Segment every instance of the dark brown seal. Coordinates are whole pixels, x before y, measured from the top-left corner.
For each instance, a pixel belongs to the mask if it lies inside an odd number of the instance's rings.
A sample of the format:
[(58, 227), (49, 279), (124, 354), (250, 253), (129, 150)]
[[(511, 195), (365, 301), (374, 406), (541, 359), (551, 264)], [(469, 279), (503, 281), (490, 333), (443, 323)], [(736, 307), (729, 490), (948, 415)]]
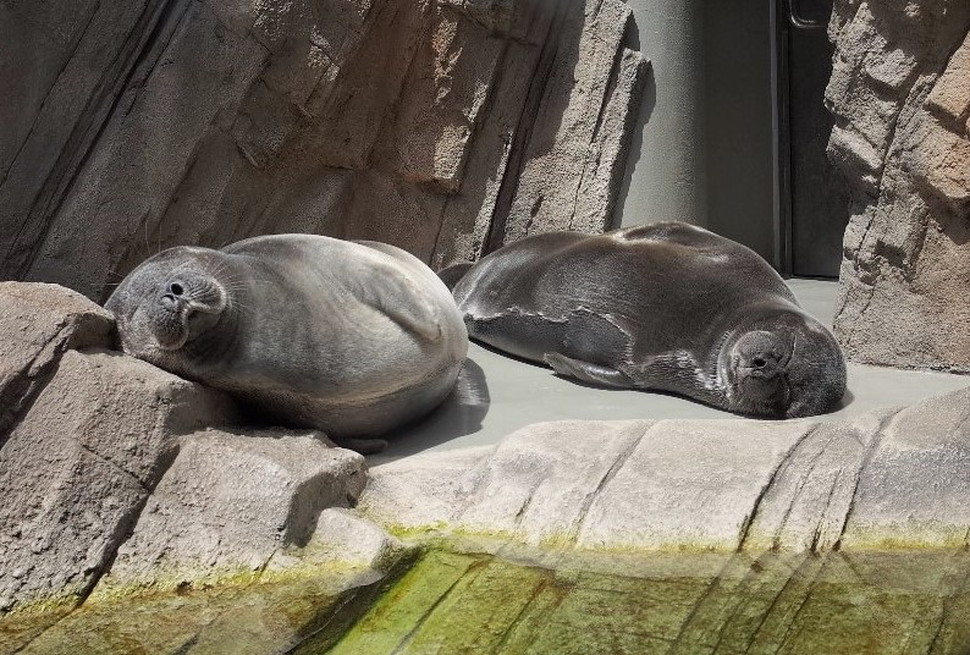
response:
[(700, 228), (680, 223), (657, 223), (594, 236), (572, 232), (541, 233), (503, 247), (470, 267), (455, 285), (453, 293), (473, 338), (522, 358), (548, 364), (559, 374), (601, 386), (667, 391), (680, 394), (732, 412), (761, 417), (795, 417), (819, 414), (832, 409), (845, 393), (846, 369), (841, 350), (828, 329), (802, 309), (783, 280), (760, 256), (744, 246)]

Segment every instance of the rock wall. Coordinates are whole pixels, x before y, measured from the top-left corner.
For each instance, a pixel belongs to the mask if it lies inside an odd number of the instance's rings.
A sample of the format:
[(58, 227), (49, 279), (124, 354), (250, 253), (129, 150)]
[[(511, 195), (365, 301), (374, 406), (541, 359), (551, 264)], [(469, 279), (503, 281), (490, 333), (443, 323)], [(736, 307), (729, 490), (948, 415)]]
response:
[(848, 356), (855, 361), (906, 367), (921, 367), (970, 372), (970, 306), (966, 295), (970, 280), (970, 58), (970, 4), (962, 0), (933, 0), (925, 2), (837, 0), (829, 30), (836, 47), (833, 74), (826, 93), (826, 104), (837, 118), (828, 147), (829, 156), (856, 188), (853, 215), (845, 235), (840, 298), (834, 328)]
[(646, 67), (643, 57), (623, 46), (630, 10), (621, 0), (261, 0), (138, 0), (120, 3), (77, 1), (0, 4), (0, 78), (6, 97), (0, 112), (0, 279), (58, 282), (97, 300), (141, 259), (164, 247), (185, 243), (217, 246), (260, 233), (297, 231), (382, 240), (404, 247), (433, 265), (476, 258), (483, 250), (535, 231), (569, 227), (596, 232), (607, 227), (625, 163), (625, 148)]

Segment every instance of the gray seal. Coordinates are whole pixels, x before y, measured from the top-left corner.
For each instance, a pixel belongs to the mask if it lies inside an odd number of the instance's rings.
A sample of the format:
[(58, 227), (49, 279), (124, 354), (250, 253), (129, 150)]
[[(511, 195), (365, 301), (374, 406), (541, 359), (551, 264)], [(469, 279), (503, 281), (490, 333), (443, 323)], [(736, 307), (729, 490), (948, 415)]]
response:
[[(830, 411), (845, 393), (846, 369), (842, 352), (828, 329), (802, 309), (783, 280), (762, 258), (748, 248), (703, 229), (681, 223), (657, 223), (592, 236), (571, 231), (538, 234), (498, 249), (467, 269), (452, 290), (472, 338), (526, 360), (545, 363), (561, 375), (600, 386), (673, 392), (734, 413), (762, 417), (801, 417)], [(444, 274), (452, 279), (461, 273), (461, 266)]]
[(122, 350), (178, 375), (230, 392), (291, 425), (318, 428), (337, 438), (381, 434), (431, 411), (452, 391), (467, 352), (467, 332), (449, 290), (424, 263), (401, 249), (377, 242), (354, 242), (313, 235), (287, 234), (249, 238), (218, 250), (185, 246), (168, 249), (144, 261), (123, 280), (104, 306), (116, 316)]

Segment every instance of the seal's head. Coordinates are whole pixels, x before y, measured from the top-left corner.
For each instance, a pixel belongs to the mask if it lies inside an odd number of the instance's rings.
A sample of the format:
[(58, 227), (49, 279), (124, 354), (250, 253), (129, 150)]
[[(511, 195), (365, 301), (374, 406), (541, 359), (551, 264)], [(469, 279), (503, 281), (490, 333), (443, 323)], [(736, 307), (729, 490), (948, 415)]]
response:
[(205, 348), (206, 336), (223, 318), (231, 304), (229, 289), (219, 279), (223, 254), (205, 248), (175, 247), (164, 251), (143, 262), (125, 278), (104, 305), (116, 318), (122, 349), (129, 354), (176, 372), (182, 368), (175, 363)]
[(719, 375), (724, 379), (729, 406), (735, 411), (750, 415), (778, 418), (793, 418), (821, 414), (831, 410), (843, 396), (846, 388), (846, 368), (840, 348), (829, 331), (815, 319), (800, 311), (785, 311), (747, 324), (728, 338), (720, 353)]

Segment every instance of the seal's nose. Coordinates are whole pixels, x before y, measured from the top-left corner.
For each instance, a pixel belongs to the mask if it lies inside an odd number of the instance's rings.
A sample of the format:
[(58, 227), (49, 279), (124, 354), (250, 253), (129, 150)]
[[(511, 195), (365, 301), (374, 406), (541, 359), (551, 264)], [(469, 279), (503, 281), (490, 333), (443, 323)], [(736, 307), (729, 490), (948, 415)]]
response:
[(169, 284), (165, 291), (162, 295), (160, 299), (163, 306), (169, 309), (174, 309), (178, 307), (182, 300), (182, 297), (184, 293), (184, 287), (181, 283), (176, 281)]
[(783, 367), (780, 364), (780, 357), (773, 353), (756, 353), (749, 358), (745, 363), (746, 367), (750, 369), (752, 375), (756, 377), (771, 378), (778, 374)]

